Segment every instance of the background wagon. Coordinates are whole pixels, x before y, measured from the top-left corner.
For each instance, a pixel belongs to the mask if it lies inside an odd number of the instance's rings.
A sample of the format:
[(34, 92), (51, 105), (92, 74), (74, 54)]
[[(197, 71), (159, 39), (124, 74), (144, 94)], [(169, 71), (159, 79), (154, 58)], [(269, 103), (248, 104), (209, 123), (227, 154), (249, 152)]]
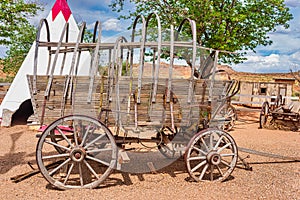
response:
[(298, 101), (292, 101), (289, 103), (285, 104), (282, 99), (282, 95), (279, 95), (270, 102), (266, 101), (262, 104), (259, 121), (260, 123), (260, 128), (271, 128), (288, 129), (293, 131), (297, 131), (299, 126), (300, 118), (300, 102)]

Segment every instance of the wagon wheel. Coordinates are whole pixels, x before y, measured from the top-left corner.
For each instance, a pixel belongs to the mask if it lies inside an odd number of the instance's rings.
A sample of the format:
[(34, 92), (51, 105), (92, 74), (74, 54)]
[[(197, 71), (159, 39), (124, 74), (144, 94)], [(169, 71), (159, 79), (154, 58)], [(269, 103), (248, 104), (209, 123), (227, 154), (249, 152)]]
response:
[(167, 145), (166, 144), (162, 144), (158, 146), (158, 150), (159, 150), (161, 154), (167, 158), (168, 158), (172, 159), (176, 157), (176, 153), (177, 153), (175, 149), (176, 149), (177, 145), (178, 144), (171, 143)]
[(185, 160), (188, 172), (191, 177), (196, 181), (223, 181), (227, 179), (234, 169), (237, 163), (238, 153), (237, 146), (233, 138), (227, 133), (221, 130), (217, 129), (206, 129), (196, 134), (190, 141), (187, 147), (187, 150), (185, 154)]
[(36, 157), (38, 166), (42, 174), (49, 183), (60, 189), (83, 188), (95, 188), (107, 178), (115, 167), (116, 166), (117, 152), (117, 147), (113, 137), (109, 129), (96, 119), (87, 116), (77, 115), (63, 117), (55, 121), (50, 125), (46, 129), (42, 134), (37, 145)]
[(169, 158), (171, 159), (175, 157), (175, 155), (174, 144), (171, 142), (167, 144), (163, 143), (165, 142), (160, 142), (157, 147), (159, 151), (164, 157)]
[(223, 130), (229, 131), (232, 130), (235, 124), (235, 122), (237, 119), (236, 109), (231, 105), (226, 105), (227, 109), (226, 107), (225, 116), (225, 123), (223, 127)]
[(275, 107), (277, 108), (281, 106), (283, 104), (283, 100), (282, 95), (278, 95), (276, 99)]
[(259, 124), (259, 128), (264, 128), (267, 122), (269, 113), (270, 113), (269, 103), (268, 102), (264, 102), (262, 105), (262, 108), (260, 113)]
[(180, 157), (184, 154), (185, 145), (181, 143), (176, 143), (172, 142), (168, 144), (161, 143), (158, 147), (158, 149), (163, 156), (170, 159), (176, 159)]
[[(157, 139), (158, 139), (161, 141), (157, 143), (157, 147), (161, 154), (165, 157), (171, 159), (177, 158), (183, 155), (183, 151), (182, 149), (186, 146), (180, 143), (172, 142), (177, 133), (174, 133), (170, 135), (166, 135), (164, 131), (162, 129), (161, 131), (157, 133)], [(171, 130), (170, 128), (169, 130)]]
[[(57, 137), (56, 134), (57, 131), (54, 129), (50, 130), (49, 133), (48, 138), (52, 139), (51, 140), (51, 142), (53, 142), (57, 144), (63, 141), (65, 139), (61, 137)], [(58, 146), (54, 146), (54, 147), (57, 151), (57, 152), (61, 154), (66, 152), (66, 149), (64, 149)], [(65, 132), (69, 132), (69, 134), (72, 133), (71, 129), (65, 130), (64, 128), (66, 127), (61, 127), (59, 128), (63, 130), (63, 132), (67, 133)]]

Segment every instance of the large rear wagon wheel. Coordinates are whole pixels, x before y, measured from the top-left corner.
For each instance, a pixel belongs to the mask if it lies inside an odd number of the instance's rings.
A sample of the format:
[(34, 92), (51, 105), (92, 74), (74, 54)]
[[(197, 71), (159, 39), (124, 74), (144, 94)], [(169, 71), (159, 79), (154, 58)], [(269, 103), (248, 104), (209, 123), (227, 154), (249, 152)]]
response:
[(55, 121), (45, 129), (38, 142), (36, 152), (36, 157), (38, 166), (42, 174), (49, 183), (60, 189), (85, 188), (95, 188), (105, 180), (116, 166), (117, 158), (117, 147), (113, 136), (108, 128), (96, 119), (87, 116), (77, 115), (63, 117)]
[(236, 165), (238, 157), (238, 153), (237, 146), (233, 138), (227, 133), (221, 130), (217, 129), (206, 129), (196, 134), (190, 141), (187, 147), (185, 155), (185, 160), (187, 169), (190, 176), (196, 181), (203, 181), (220, 182), (226, 180), (233, 171)]
[(228, 131), (232, 130), (234, 128), (236, 120), (237, 120), (237, 113), (235, 108), (231, 105), (225, 105), (225, 115), (224, 113), (225, 121), (223, 126), (223, 130)]

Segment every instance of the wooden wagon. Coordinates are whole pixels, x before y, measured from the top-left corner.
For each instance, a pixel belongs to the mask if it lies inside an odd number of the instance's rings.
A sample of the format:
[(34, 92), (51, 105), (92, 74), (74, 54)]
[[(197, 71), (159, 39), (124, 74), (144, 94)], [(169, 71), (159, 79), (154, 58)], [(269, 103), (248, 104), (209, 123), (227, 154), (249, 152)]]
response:
[(299, 129), (300, 117), (300, 102), (298, 101), (293, 101), (288, 104), (284, 104), (281, 95), (279, 95), (270, 102), (266, 101), (262, 104), (261, 113), (260, 111), (259, 126), (261, 128), (269, 128), (269, 127), (282, 129), (284, 128), (289, 130), (296, 131)]
[[(42, 174), (49, 182), (60, 189), (77, 188), (95, 188), (105, 181), (113, 169), (138, 173), (157, 170), (171, 163), (184, 154), (187, 171), (195, 181), (221, 181), (226, 180), (236, 166), (238, 155), (237, 147), (235, 141), (224, 129), (232, 126), (236, 116), (228, 101), (239, 89), (238, 81), (217, 79), (219, 75), (217, 68), (219, 53), (229, 53), (198, 46), (196, 39), (196, 26), (194, 21), (189, 19), (184, 20), (175, 32), (173, 25), (168, 32), (168, 41), (164, 41), (158, 15), (153, 14), (146, 18), (140, 16), (135, 20), (130, 42), (124, 37), (120, 37), (113, 43), (101, 43), (101, 25), (98, 21), (95, 26), (93, 43), (82, 43), (86, 24), (82, 26), (76, 43), (59, 42), (41, 41), (37, 35), (37, 49), (47, 47), (50, 54), (54, 54), (54, 63), (59, 54), (74, 53), (73, 61), (69, 75), (54, 75), (49, 62), (47, 75), (28, 75), (28, 81), (31, 93), (35, 119), (41, 126), (47, 125), (46, 129), (39, 136), (36, 152), (37, 163)], [(89, 76), (80, 76), (76, 73), (81, 51), (90, 51), (93, 57)], [(189, 77), (184, 77), (176, 74), (176, 68), (174, 62), (184, 51), (188, 66), (184, 69), (189, 71)], [(157, 30), (150, 38), (147, 32), (148, 25), (151, 20), (157, 23)], [(192, 39), (182, 40), (180, 34), (187, 26), (192, 33)], [(165, 67), (161, 66), (163, 53), (168, 55), (168, 63)], [(142, 154), (131, 154), (142, 147), (147, 150)], [(146, 52), (152, 57), (150, 65), (145, 62)], [(141, 35), (137, 36), (137, 26), (141, 21)], [(108, 64), (100, 67), (100, 59), (106, 59)], [(134, 56), (139, 56), (139, 64), (134, 64)], [(133, 157), (140, 156), (136, 164), (132, 164)], [(46, 21), (42, 20), (40, 29), (45, 26)]]

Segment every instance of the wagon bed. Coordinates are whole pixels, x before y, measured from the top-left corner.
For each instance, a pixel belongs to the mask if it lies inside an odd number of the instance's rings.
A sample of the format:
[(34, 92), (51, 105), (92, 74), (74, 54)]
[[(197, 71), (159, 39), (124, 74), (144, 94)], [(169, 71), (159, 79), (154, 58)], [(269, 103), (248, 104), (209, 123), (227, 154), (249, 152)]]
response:
[[(28, 78), (36, 120), (41, 125), (50, 123), (60, 117), (72, 114), (83, 114), (93, 117), (99, 117), (102, 122), (105, 111), (109, 113), (107, 121), (110, 125), (116, 124), (114, 115), (117, 111), (121, 116), (124, 115), (131, 117), (127, 120), (134, 124), (134, 105), (137, 104), (138, 108), (137, 114), (139, 117), (138, 122), (142, 123), (149, 120), (144, 117), (147, 113), (151, 106), (155, 106), (156, 112), (165, 112), (166, 119), (164, 121), (169, 123), (164, 125), (170, 125), (170, 107), (170, 102), (166, 102), (168, 78), (160, 78), (158, 81), (158, 87), (156, 101), (150, 105), (151, 97), (152, 78), (143, 79), (143, 83), (140, 103), (136, 103), (137, 84), (138, 80), (127, 77), (121, 77), (119, 81), (119, 101), (123, 102), (120, 106), (119, 110), (116, 110), (116, 91), (111, 92), (112, 100), (107, 100), (108, 81), (108, 77), (102, 76), (95, 77), (95, 87), (92, 94), (92, 101), (89, 102), (87, 98), (87, 92), (89, 89), (89, 84), (90, 80), (88, 76), (76, 76), (76, 82), (67, 88), (74, 88), (75, 92), (73, 92), (74, 97), (69, 96), (64, 98), (66, 87), (66, 80), (72, 78), (67, 76), (54, 76), (52, 86), (48, 96), (45, 100), (45, 92), (49, 76), (37, 76), (37, 93), (33, 94), (32, 86), (33, 76), (28, 75)], [(170, 94), (172, 94), (172, 102), (174, 105), (174, 116), (175, 124), (181, 123), (184, 127), (190, 124), (190, 120), (199, 120), (199, 111), (188, 117), (192, 109), (204, 109), (209, 110), (210, 98), (217, 99), (232, 82), (230, 81), (214, 81), (214, 96), (209, 97), (209, 90), (210, 80), (195, 80), (194, 85), (193, 98), (192, 102), (188, 103), (188, 97), (190, 81), (182, 78), (172, 79), (172, 84)], [(156, 119), (160, 124), (163, 123), (161, 117), (161, 113), (153, 113), (152, 117)], [(126, 124), (124, 120), (121, 124)], [(128, 84), (132, 81), (131, 86)], [(128, 111), (128, 105), (130, 106)]]

